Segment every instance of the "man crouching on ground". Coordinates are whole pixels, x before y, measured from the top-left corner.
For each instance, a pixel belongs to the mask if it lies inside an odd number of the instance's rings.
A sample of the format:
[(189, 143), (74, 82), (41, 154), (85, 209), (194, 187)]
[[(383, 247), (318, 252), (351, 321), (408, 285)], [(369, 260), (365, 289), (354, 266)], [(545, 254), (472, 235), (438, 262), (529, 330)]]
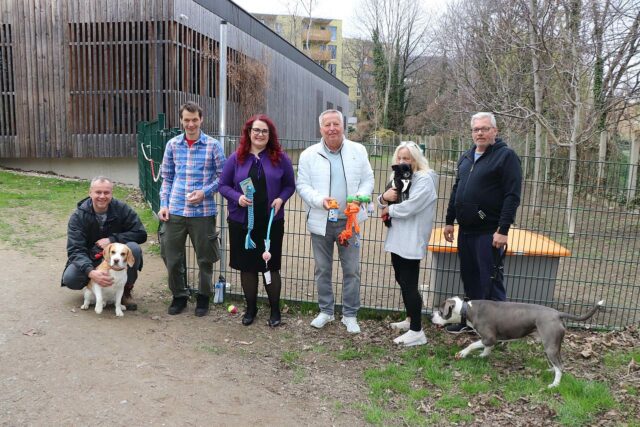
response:
[(67, 250), (68, 258), (60, 284), (74, 290), (81, 290), (92, 280), (102, 287), (107, 287), (112, 285), (113, 280), (107, 271), (102, 271), (95, 269), (102, 261), (103, 249), (111, 243), (117, 242), (126, 244), (130, 249), (135, 259), (133, 267), (128, 269), (125, 291), (122, 301), (127, 310), (137, 310), (137, 305), (133, 299), (131, 293), (139, 272), (142, 268), (142, 251), (139, 245), (145, 242), (147, 238), (147, 233), (136, 212), (124, 202), (113, 198), (113, 184), (111, 180), (105, 177), (100, 176), (91, 180), (89, 196), (78, 202), (77, 208), (69, 219), (67, 237)]

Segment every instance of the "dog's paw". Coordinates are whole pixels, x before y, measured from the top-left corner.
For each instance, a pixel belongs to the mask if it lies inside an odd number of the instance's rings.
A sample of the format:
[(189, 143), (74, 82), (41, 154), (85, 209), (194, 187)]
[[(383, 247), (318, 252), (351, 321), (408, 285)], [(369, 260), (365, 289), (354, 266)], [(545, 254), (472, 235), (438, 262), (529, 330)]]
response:
[(103, 310), (103, 306), (99, 304), (97, 306), (96, 304), (95, 310), (96, 314), (101, 314)]
[(459, 360), (465, 357), (467, 355), (465, 354), (461, 351), (457, 353), (456, 352), (455, 359), (458, 360)]
[(89, 309), (89, 304), (83, 304), (80, 308), (81, 310), (85, 310)]
[(121, 310), (116, 310), (116, 316), (119, 317), (123, 317), (124, 315), (123, 311)]

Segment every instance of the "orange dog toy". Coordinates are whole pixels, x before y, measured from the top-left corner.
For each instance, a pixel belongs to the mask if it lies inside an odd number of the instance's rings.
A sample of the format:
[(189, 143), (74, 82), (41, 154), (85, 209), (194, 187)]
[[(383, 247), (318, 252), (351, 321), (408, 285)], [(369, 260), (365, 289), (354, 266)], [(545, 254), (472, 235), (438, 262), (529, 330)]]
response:
[(347, 217), (347, 222), (344, 230), (338, 236), (338, 243), (345, 247), (349, 245), (349, 239), (355, 235), (355, 246), (359, 248), (359, 239), (360, 229), (357, 220), (357, 215), (360, 209), (360, 203), (368, 203), (371, 199), (367, 196), (361, 196), (353, 197), (351, 196), (347, 198), (347, 206), (344, 212)]

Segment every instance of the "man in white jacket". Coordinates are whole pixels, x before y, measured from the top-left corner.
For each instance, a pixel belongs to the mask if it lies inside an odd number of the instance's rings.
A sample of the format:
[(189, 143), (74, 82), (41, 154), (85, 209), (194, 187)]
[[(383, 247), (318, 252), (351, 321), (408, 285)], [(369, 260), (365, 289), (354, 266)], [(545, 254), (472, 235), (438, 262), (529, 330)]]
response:
[[(320, 329), (334, 319), (334, 306), (335, 302), (331, 280), (332, 274), (333, 252), (339, 233), (345, 229), (346, 219), (344, 212), (347, 196), (370, 196), (374, 186), (374, 176), (366, 150), (361, 144), (347, 140), (344, 136), (344, 122), (342, 112), (335, 110), (326, 110), (318, 117), (322, 138), (320, 142), (308, 148), (301, 154), (298, 167), (297, 191), (305, 203), (307, 212), (307, 227), (310, 232), (315, 263), (315, 281), (317, 286), (320, 314), (311, 322), (311, 326)], [(343, 315), (342, 322), (350, 333), (359, 333), (360, 329), (356, 319), (357, 313), (360, 306), (360, 248), (353, 243), (347, 246), (337, 245), (343, 273)], [(338, 201), (339, 206), (337, 218), (329, 213), (331, 199)], [(363, 204), (358, 215), (358, 223), (367, 219), (367, 209)]]

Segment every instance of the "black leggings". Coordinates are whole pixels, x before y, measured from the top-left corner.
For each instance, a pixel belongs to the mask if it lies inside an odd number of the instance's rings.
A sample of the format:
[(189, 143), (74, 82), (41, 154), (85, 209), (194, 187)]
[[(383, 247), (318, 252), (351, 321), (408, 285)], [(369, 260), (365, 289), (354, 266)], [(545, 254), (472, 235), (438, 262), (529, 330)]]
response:
[(410, 328), (413, 332), (422, 330), (421, 322), (422, 300), (418, 287), (420, 260), (406, 259), (394, 253), (391, 253), (392, 264), (395, 274), (395, 278), (401, 288), (403, 299), (407, 313), (407, 315), (410, 319)]
[[(255, 313), (257, 309), (257, 299), (259, 280), (259, 276), (262, 276), (262, 273), (252, 272), (243, 272), (241, 274), (241, 283), (244, 293), (247, 305), (247, 311)], [(279, 313), (279, 307), (281, 287), (281, 280), (280, 271), (271, 271), (271, 282), (268, 286), (265, 282), (265, 287), (270, 305), (272, 314), (276, 314)]]

